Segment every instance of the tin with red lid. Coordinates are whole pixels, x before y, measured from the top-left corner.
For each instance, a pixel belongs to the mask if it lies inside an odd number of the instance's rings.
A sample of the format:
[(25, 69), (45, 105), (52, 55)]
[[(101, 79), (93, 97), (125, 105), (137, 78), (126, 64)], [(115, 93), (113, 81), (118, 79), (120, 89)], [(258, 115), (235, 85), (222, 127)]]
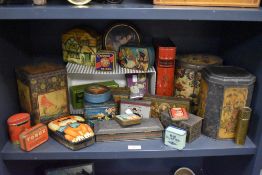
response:
[(11, 142), (15, 144), (19, 144), (19, 137), (20, 133), (21, 133), (25, 130), (30, 128), (31, 127), (30, 120), (30, 114), (26, 113), (18, 113), (13, 115), (8, 118), (7, 122), (9, 130), (9, 134)]

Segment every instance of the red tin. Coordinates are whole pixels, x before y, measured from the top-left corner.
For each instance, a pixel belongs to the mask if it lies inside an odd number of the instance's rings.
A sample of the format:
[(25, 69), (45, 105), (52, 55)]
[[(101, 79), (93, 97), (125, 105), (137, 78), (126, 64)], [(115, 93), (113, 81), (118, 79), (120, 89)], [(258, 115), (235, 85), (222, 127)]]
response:
[(26, 151), (30, 151), (35, 148), (37, 147), (48, 140), (48, 133), (47, 126), (41, 123), (39, 123), (33, 127), (27, 130), (26, 130), (20, 134), (19, 138), (20, 146), (21, 149)]
[(12, 116), (8, 118), (7, 122), (9, 130), (9, 134), (11, 142), (17, 144), (19, 144), (19, 137), (20, 133), (27, 129), (31, 127), (30, 122), (30, 115), (27, 113), (17, 113), (19, 114), (12, 115)]

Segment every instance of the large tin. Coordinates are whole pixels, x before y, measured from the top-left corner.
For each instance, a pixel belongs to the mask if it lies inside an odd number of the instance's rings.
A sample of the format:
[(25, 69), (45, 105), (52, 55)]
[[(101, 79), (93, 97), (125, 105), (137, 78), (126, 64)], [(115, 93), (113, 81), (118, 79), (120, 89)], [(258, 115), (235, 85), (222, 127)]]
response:
[(21, 67), (16, 69), (17, 80), (20, 103), (22, 110), (28, 112), (31, 116), (35, 124), (36, 123), (43, 122), (47, 122), (53, 120), (58, 117), (64, 116), (69, 114), (68, 101), (67, 79), (67, 75), (66, 71), (65, 66), (48, 63), (41, 63), (43, 64), (32, 65)]
[(192, 111), (190, 112), (195, 113), (197, 112), (199, 91), (200, 88), (201, 74), (200, 70), (204, 68), (205, 67), (212, 65), (218, 65), (222, 64), (222, 59), (218, 57), (213, 55), (199, 54), (191, 54), (187, 55), (178, 55), (176, 60), (175, 81), (175, 89), (174, 93), (176, 97), (185, 98), (189, 98), (191, 101)]
[(204, 134), (213, 138), (222, 139), (231, 139), (235, 137), (236, 124), (238, 119), (237, 115), (239, 110), (245, 106), (250, 106), (252, 96), (255, 79), (255, 77), (244, 69), (238, 67), (230, 66), (211, 66), (203, 69), (202, 74), (203, 78), (201, 82), (200, 97), (198, 116), (203, 117), (203, 134)]
[(33, 127), (27, 130), (26, 130), (20, 134), (19, 138), (20, 146), (21, 149), (26, 151), (30, 151), (35, 148), (42, 144), (48, 140), (48, 131), (47, 126), (41, 123), (39, 123)]
[(101, 36), (97, 33), (94, 31), (90, 29), (84, 29), (76, 28), (67, 32), (62, 35), (62, 41), (63, 57), (64, 61), (69, 62), (86, 65), (91, 66), (95, 66), (96, 55), (97, 51), (101, 49), (102, 47)]
[(31, 127), (30, 120), (30, 115), (27, 113), (19, 113), (14, 115), (13, 115), (9, 117), (7, 121), (9, 132), (9, 136), (12, 143), (19, 144), (19, 135), (25, 130), (30, 128)]
[(120, 107), (120, 114), (126, 114), (127, 109), (128, 110), (132, 111), (132, 113), (137, 115), (144, 119), (146, 119), (150, 118), (151, 114), (150, 116), (151, 107), (151, 103), (150, 101), (140, 100), (121, 100)]
[(151, 118), (149, 119), (143, 119), (139, 125), (135, 125), (127, 127), (123, 127), (119, 125), (116, 121), (112, 120), (106, 121), (100, 121), (96, 124), (95, 129), (96, 141), (99, 142), (103, 141), (124, 140), (134, 140), (149, 139), (162, 138), (162, 134), (163, 128), (159, 120), (160, 119)]

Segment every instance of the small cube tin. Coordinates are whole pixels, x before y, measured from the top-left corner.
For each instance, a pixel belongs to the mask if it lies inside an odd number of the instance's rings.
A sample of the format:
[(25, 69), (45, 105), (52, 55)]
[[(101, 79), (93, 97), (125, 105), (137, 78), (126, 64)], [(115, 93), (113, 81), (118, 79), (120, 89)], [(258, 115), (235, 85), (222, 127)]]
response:
[(19, 136), (20, 148), (25, 151), (30, 151), (42, 144), (48, 140), (48, 131), (47, 126), (41, 123), (39, 123), (33, 127), (22, 132)]
[(95, 84), (88, 86), (85, 90), (84, 99), (86, 102), (93, 103), (102, 103), (107, 101), (111, 99), (112, 97), (112, 93), (110, 89), (110, 88), (107, 87), (99, 84)]
[(141, 117), (137, 115), (133, 114), (124, 114), (120, 115), (117, 115), (115, 118), (115, 119), (120, 125), (124, 127), (127, 126), (139, 124), (141, 123)]
[(115, 67), (116, 56), (116, 52), (112, 51), (100, 50), (102, 51), (99, 51), (96, 55), (96, 70), (103, 71), (113, 71)]
[(186, 141), (187, 132), (185, 130), (172, 126), (168, 126), (165, 131), (165, 133), (164, 144), (173, 148), (175, 148), (179, 150), (181, 150), (185, 147)]

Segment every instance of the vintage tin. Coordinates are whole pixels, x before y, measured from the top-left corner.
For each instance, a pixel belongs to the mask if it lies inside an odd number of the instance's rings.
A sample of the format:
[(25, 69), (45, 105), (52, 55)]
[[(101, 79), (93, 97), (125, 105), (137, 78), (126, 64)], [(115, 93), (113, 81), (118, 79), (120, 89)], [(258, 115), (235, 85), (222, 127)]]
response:
[(130, 88), (120, 87), (118, 88), (111, 88), (113, 98), (114, 102), (120, 105), (121, 99), (129, 99), (130, 95)]
[(8, 118), (7, 122), (9, 131), (9, 135), (11, 142), (15, 144), (19, 144), (19, 135), (25, 130), (31, 127), (30, 120), (30, 115), (27, 113), (17, 113), (19, 114), (12, 115), (12, 116)]
[(143, 119), (139, 125), (135, 125), (127, 127), (123, 127), (119, 125), (116, 121), (112, 120), (106, 121), (100, 121), (96, 124), (95, 129), (96, 141), (99, 142), (104, 141), (125, 140), (134, 140), (149, 139), (162, 138), (162, 134), (163, 128), (159, 120), (160, 119), (151, 118), (149, 119)]
[(123, 127), (129, 126), (132, 125), (140, 124), (141, 122), (141, 117), (137, 115), (133, 114), (124, 114), (120, 115), (117, 115), (115, 118), (116, 121)]
[(101, 50), (97, 52), (96, 57), (96, 70), (107, 71), (113, 71), (115, 68), (116, 57), (116, 53), (115, 51), (111, 51)]
[(135, 26), (133, 26), (129, 24), (115, 24), (111, 26), (105, 33), (103, 41), (104, 48), (107, 50), (116, 51), (118, 54), (120, 46), (125, 45), (130, 45), (137, 46), (140, 44), (141, 38)]
[(48, 140), (48, 131), (47, 126), (41, 123), (39, 123), (31, 128), (26, 130), (19, 135), (20, 148), (25, 151), (30, 151), (39, 146)]
[(156, 95), (165, 96), (173, 96), (174, 94), (174, 79), (175, 63), (176, 51), (176, 47), (171, 40), (167, 39), (163, 39), (159, 40), (155, 40), (156, 58), (157, 61), (156, 66), (157, 72), (157, 76), (156, 81), (157, 79), (156, 88)]
[(131, 110), (133, 114), (135, 114), (139, 116), (144, 119), (146, 119), (150, 118), (151, 114), (150, 116), (151, 107), (151, 103), (150, 101), (138, 100), (121, 100), (120, 107), (120, 114), (126, 114), (127, 109), (128, 110)]
[(239, 110), (244, 107), (250, 105), (252, 96), (255, 79), (255, 77), (244, 69), (238, 67), (230, 66), (211, 66), (203, 69), (202, 73), (202, 77), (200, 93), (201, 94), (200, 98), (198, 116), (203, 117), (203, 134), (213, 138), (222, 139), (232, 139), (235, 137), (235, 133), (237, 122), (237, 115)]
[(112, 93), (110, 89), (110, 88), (107, 87), (99, 84), (92, 84), (85, 89), (84, 98), (85, 101), (91, 103), (103, 103), (111, 99), (112, 97)]
[(91, 103), (85, 103), (84, 110), (84, 115), (87, 120), (109, 120), (114, 118), (118, 113), (118, 107), (116, 103), (112, 101), (108, 101), (104, 103), (95, 104)]
[(146, 71), (154, 65), (155, 55), (154, 48), (152, 47), (131, 46), (121, 46), (119, 49), (118, 61), (121, 66), (126, 68), (139, 70)]
[(195, 175), (195, 173), (190, 169), (186, 167), (182, 167), (178, 169), (177, 169), (174, 174), (175, 175)]
[(127, 85), (130, 89), (130, 98), (133, 99), (137, 98), (141, 98), (146, 94), (148, 93), (148, 81), (147, 74), (142, 73), (140, 74), (128, 74), (126, 75)]
[(169, 111), (171, 118), (172, 121), (177, 121), (188, 120), (189, 118), (188, 112), (187, 112), (185, 108), (177, 107), (173, 107), (169, 109)]
[(187, 55), (178, 55), (176, 61), (175, 82), (175, 92), (174, 92), (176, 97), (184, 98), (188, 98), (191, 99), (192, 113), (197, 113), (198, 104), (198, 100), (200, 86), (201, 74), (200, 70), (204, 68), (205, 67), (212, 65), (221, 65), (222, 63), (222, 59), (218, 57), (213, 55), (199, 54), (191, 54)]
[[(91, 84), (86, 84), (74, 86), (71, 86), (69, 92), (70, 90), (70, 97), (72, 105), (74, 109), (80, 109), (84, 108), (84, 97), (85, 89), (89, 86), (94, 84), (94, 83)], [(111, 81), (99, 82), (95, 83), (96, 84), (103, 85), (110, 88), (112, 92), (112, 89), (119, 87), (119, 85), (113, 80)]]
[(71, 30), (67, 32), (62, 35), (62, 40), (63, 58), (65, 62), (69, 62), (86, 65), (89, 66), (95, 66), (96, 54), (98, 50), (101, 50), (102, 46), (101, 37), (99, 34), (94, 31), (90, 29), (83, 29), (77, 28)]
[(168, 126), (165, 131), (164, 144), (171, 147), (176, 149), (181, 150), (185, 147), (186, 143), (186, 136), (187, 134), (185, 130), (172, 126)]
[(173, 107), (182, 107), (186, 109), (188, 111), (190, 111), (190, 100), (188, 99), (183, 98), (167, 97), (152, 95), (145, 95), (143, 98), (143, 100), (152, 102), (151, 103), (151, 117), (155, 118), (159, 118), (160, 120), (160, 115), (162, 111), (168, 110)]
[(21, 67), (16, 69), (17, 80), (20, 103), (22, 110), (30, 113), (34, 123), (44, 123), (55, 119), (58, 117), (64, 116), (69, 114), (68, 98), (67, 81), (67, 75), (66, 71), (65, 66), (48, 63), (41, 63), (43, 64), (32, 65)]
[(85, 123), (85, 119), (83, 117), (77, 116), (66, 116), (68, 117), (63, 117), (50, 122), (48, 125), (50, 132), (49, 132), (52, 137), (60, 143), (62, 144), (66, 147), (73, 150), (78, 150), (91, 145), (94, 144), (94, 133), (92, 129), (89, 125)]

